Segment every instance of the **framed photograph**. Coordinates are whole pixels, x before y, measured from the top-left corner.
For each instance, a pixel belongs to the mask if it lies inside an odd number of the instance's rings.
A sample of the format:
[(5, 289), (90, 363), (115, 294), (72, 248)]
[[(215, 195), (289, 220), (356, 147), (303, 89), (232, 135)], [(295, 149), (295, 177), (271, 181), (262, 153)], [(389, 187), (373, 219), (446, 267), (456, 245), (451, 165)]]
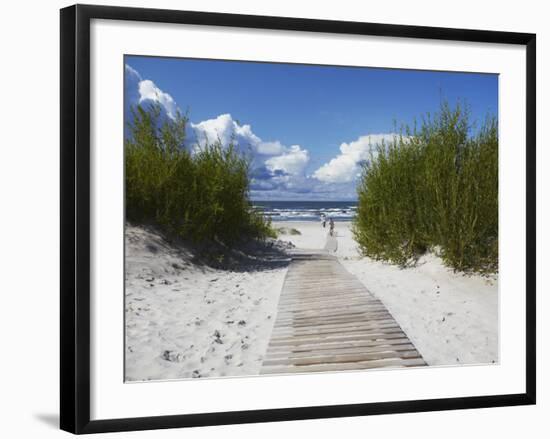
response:
[(61, 10), (61, 428), (74, 434), (535, 404), (535, 34), (165, 10), (76, 5)]

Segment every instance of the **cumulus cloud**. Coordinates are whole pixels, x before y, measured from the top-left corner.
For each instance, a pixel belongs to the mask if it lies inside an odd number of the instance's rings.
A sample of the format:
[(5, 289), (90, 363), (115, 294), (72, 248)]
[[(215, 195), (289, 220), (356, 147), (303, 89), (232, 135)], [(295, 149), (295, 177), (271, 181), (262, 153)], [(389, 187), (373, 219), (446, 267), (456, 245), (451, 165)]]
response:
[[(233, 137), (236, 143), (242, 147), (249, 147), (258, 154), (270, 156), (283, 153), (286, 149), (278, 141), (270, 142), (263, 142), (258, 136), (253, 133), (251, 126), (247, 124), (241, 125), (228, 114), (222, 114), (214, 118), (195, 123), (189, 122), (187, 135), (189, 144), (203, 145), (207, 142), (214, 142), (219, 139), (224, 146), (228, 145)], [(129, 65), (125, 65), (125, 98), (128, 118), (130, 114), (130, 106), (143, 105), (150, 103), (159, 103), (162, 115), (161, 119), (165, 116), (174, 119), (179, 109), (177, 104), (170, 94), (162, 90), (152, 81), (148, 79), (143, 79), (139, 73)]]
[(214, 142), (218, 140), (224, 145), (228, 145), (233, 137), (236, 143), (242, 146), (248, 146), (257, 151), (259, 146), (262, 142), (261, 139), (252, 132), (251, 126), (247, 124), (241, 125), (232, 118), (231, 114), (222, 114), (213, 119), (209, 119), (198, 123), (189, 123), (193, 132), (191, 134), (191, 140), (201, 145)]
[(164, 92), (156, 86), (154, 82), (150, 80), (141, 80), (138, 85), (139, 93), (140, 94), (139, 103), (143, 103), (148, 101), (159, 103), (171, 119), (175, 119), (178, 109), (176, 103), (172, 97), (167, 93)]
[(268, 157), (291, 154), (295, 151), (285, 146), (279, 140), (271, 141), (264, 141), (252, 131), (252, 127), (248, 124), (241, 124), (229, 114), (221, 114), (215, 118), (202, 121), (198, 123), (190, 123), (191, 132), (189, 134), (190, 142), (202, 145), (206, 143), (219, 140), (224, 145), (228, 145), (232, 139), (238, 145), (242, 148), (248, 148), (258, 156), (263, 156), (264, 161)]
[(264, 155), (276, 155), (281, 154), (285, 151), (285, 147), (278, 141), (275, 141), (271, 142), (262, 142), (258, 144), (258, 153)]
[(251, 126), (247, 124), (240, 125), (230, 114), (221, 114), (215, 118), (196, 123), (190, 123), (190, 131), (188, 135), (189, 142), (201, 146), (219, 140), (224, 147), (232, 141), (242, 150), (252, 153), (253, 166), (254, 170), (253, 174), (260, 176), (262, 180), (272, 177), (280, 176), (284, 174), (293, 175), (302, 174), (309, 160), (309, 152), (298, 145), (287, 147), (279, 141), (265, 142), (253, 132)]
[[(316, 170), (312, 175), (306, 175), (306, 170), (311, 158), (308, 150), (298, 145), (286, 146), (278, 140), (265, 141), (255, 133), (250, 124), (242, 124), (226, 112), (213, 118), (194, 123), (190, 121), (187, 126), (187, 145), (191, 148), (219, 140), (225, 147), (233, 140), (241, 151), (249, 153), (252, 159), (251, 180), (251, 195), (263, 199), (297, 199), (306, 197), (310, 199), (355, 199), (355, 184), (362, 163), (370, 158), (370, 152), (373, 147), (383, 141), (391, 141), (397, 135), (392, 133), (364, 135), (349, 143), (342, 143), (339, 148), (339, 154)], [(177, 104), (170, 94), (162, 90), (151, 80), (145, 79), (131, 66), (125, 65), (125, 99), (126, 117), (131, 118), (130, 107), (138, 104), (159, 103), (161, 110), (161, 118), (175, 118), (178, 110)]]
[[(320, 184), (310, 178), (305, 177), (304, 172), (310, 158), (307, 150), (298, 145), (286, 146), (277, 140), (265, 141), (255, 134), (249, 124), (242, 124), (233, 118), (231, 114), (225, 113), (213, 118), (194, 123), (190, 121), (187, 126), (187, 145), (191, 148), (199, 147), (219, 140), (223, 146), (227, 146), (233, 140), (240, 150), (251, 154), (252, 162), (251, 185), (259, 191), (279, 190), (284, 191), (305, 192), (313, 189), (313, 183)], [(156, 103), (160, 104), (161, 112), (161, 118), (166, 117), (174, 119), (178, 110), (177, 104), (170, 94), (163, 91), (151, 80), (143, 79), (139, 73), (130, 66), (126, 64), (125, 69), (126, 78), (125, 85), (125, 102), (127, 109), (126, 117), (130, 117), (129, 107), (139, 104)]]
[(138, 72), (126, 63), (125, 68), (125, 97), (124, 95), (126, 116), (127, 120), (131, 118), (131, 108), (139, 104), (144, 107), (153, 104), (159, 104), (160, 108), (160, 123), (167, 118), (174, 119), (179, 109), (174, 99), (167, 93), (158, 88), (154, 82), (146, 79), (144, 80)]
[(360, 172), (360, 167), (361, 163), (370, 158), (370, 151), (374, 146), (383, 142), (388, 142), (393, 140), (398, 135), (393, 133), (386, 133), (382, 134), (376, 134), (361, 136), (356, 140), (349, 143), (342, 143), (340, 146), (340, 154), (319, 168), (313, 173), (313, 177), (323, 182), (330, 183), (348, 183), (354, 181)]
[(138, 72), (128, 65), (125, 65), (125, 90), (124, 97), (125, 105), (126, 117), (129, 117), (131, 113), (130, 110), (131, 106), (139, 103), (140, 96), (139, 91), (139, 83), (143, 80)]
[(309, 154), (307, 150), (303, 149), (298, 145), (294, 145), (280, 155), (269, 158), (265, 162), (266, 167), (272, 172), (281, 171), (287, 174), (294, 175), (302, 174), (309, 160)]

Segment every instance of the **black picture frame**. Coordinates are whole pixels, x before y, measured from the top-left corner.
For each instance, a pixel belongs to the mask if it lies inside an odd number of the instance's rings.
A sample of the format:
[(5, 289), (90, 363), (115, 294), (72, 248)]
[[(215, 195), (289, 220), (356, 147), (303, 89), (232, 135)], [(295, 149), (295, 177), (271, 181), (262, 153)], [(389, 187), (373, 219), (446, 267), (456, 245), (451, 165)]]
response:
[[(317, 418), (359, 416), (379, 414), (432, 411), (535, 404), (536, 398), (536, 213), (535, 161), (536, 153), (536, 34), (520, 33), (321, 20), (136, 8), (76, 5), (60, 10), (60, 75), (61, 95), (60, 126), (61, 204), (60, 341), (60, 428), (76, 434), (137, 430), (312, 419)], [(526, 233), (526, 358), (525, 393), (501, 395), (341, 405), (143, 417), (137, 418), (90, 420), (90, 175), (90, 22), (94, 19), (118, 20), (299, 31), (472, 42), (500, 43), (526, 46), (526, 160), (527, 164)]]

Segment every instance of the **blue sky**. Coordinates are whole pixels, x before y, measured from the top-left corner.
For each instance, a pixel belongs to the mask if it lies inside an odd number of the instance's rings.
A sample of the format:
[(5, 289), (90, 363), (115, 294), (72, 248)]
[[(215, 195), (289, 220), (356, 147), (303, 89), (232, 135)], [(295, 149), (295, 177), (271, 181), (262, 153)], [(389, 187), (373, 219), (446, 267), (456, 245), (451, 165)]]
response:
[[(135, 95), (134, 100), (158, 100), (183, 111), (188, 110), (195, 134), (224, 137), (223, 131), (238, 131), (237, 139), (253, 145), (257, 156), (254, 163), (260, 177), (252, 185), (252, 197), (258, 199), (292, 199), (353, 198), (357, 167), (352, 164), (364, 158), (366, 147), (394, 133), (394, 121), (409, 124), (425, 113), (437, 111), (442, 97), (453, 103), (459, 98), (469, 104), (473, 118), (482, 121), (486, 114), (498, 114), (498, 75), (366, 68), (219, 61), (126, 56), (127, 102), (129, 98), (128, 85), (136, 83), (140, 93)], [(130, 74), (137, 75), (134, 82), (128, 80)]]

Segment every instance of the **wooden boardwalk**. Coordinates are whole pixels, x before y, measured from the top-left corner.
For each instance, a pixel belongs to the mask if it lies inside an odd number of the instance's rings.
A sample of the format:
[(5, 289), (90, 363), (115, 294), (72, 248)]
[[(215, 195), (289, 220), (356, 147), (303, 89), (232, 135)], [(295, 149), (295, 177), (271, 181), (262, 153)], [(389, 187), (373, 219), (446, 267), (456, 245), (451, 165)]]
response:
[(260, 373), (265, 374), (354, 370), (374, 368), (421, 366), (426, 364), (415, 347), (380, 300), (374, 297), (355, 276), (351, 274), (327, 250), (333, 250), (336, 238), (329, 238), (324, 250), (294, 251), (278, 305), (278, 314)]

